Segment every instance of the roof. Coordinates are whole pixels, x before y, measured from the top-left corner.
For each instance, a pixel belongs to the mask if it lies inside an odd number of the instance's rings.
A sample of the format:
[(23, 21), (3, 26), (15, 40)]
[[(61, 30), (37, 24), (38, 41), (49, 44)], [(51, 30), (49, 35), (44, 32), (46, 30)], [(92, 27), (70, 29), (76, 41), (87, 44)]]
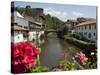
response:
[[(18, 25), (25, 26), (29, 26), (28, 22), (31, 22), (37, 26), (41, 27), (39, 26), (44, 25), (42, 24), (44, 23), (35, 21), (33, 17), (29, 16), (22, 16), (18, 11), (14, 11), (13, 13), (12, 11), (12, 18), (13, 18), (11, 22), (14, 23), (18, 23)], [(16, 27), (14, 28), (17, 30), (24, 30), (22, 29), (16, 29)], [(13, 20), (14, 20), (14, 21), (13, 22)], [(18, 28), (18, 27), (17, 26), (17, 28)]]
[(80, 23), (75, 26), (80, 26), (93, 24), (93, 26), (96, 22), (95, 18), (94, 20), (90, 20), (83, 22)]
[(18, 12), (16, 12), (17, 16), (21, 18), (25, 18)]
[(25, 20), (32, 22), (34, 22), (32, 17), (28, 16), (24, 16)]
[(76, 20), (71, 20), (71, 22), (79, 22)]
[(24, 28), (16, 25), (15, 25), (11, 27), (12, 30), (17, 31), (26, 31), (28, 30)]
[(38, 22), (33, 22), (36, 24), (40, 26), (43, 24)]
[(11, 22), (14, 23), (18, 23), (18, 25), (27, 26), (28, 26), (28, 21), (24, 19), (24, 17), (17, 11), (15, 11), (11, 13), (12, 19), (11, 17)]
[(25, 20), (29, 21), (37, 25), (41, 26), (42, 24), (42, 23), (35, 21), (34, 20), (31, 16), (24, 16)]

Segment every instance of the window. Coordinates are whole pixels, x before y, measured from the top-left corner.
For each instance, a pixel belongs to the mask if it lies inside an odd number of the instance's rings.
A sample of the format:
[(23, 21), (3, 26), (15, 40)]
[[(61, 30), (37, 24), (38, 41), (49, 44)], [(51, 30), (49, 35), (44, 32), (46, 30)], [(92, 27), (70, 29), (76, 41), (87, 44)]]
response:
[(97, 41), (97, 36), (96, 39)]
[(95, 33), (92, 34), (95, 36)]
[(85, 31), (86, 29), (86, 24), (85, 26)]
[(96, 25), (94, 25), (94, 29), (96, 29)]
[(84, 30), (84, 26), (82, 26), (82, 30)]
[(87, 35), (87, 32), (85, 32), (84, 35)]
[(83, 31), (83, 26), (81, 28)]
[(78, 26), (77, 29), (78, 31)]
[(25, 26), (23, 27), (27, 29), (27, 26)]
[(90, 34), (89, 32), (88, 37), (91, 38), (91, 33)]
[(80, 32), (80, 35), (83, 35), (83, 32)]
[(21, 32), (18, 31), (17, 33), (19, 34)]
[(77, 31), (77, 26), (76, 29)]
[(89, 29), (91, 29), (91, 25), (89, 25)]

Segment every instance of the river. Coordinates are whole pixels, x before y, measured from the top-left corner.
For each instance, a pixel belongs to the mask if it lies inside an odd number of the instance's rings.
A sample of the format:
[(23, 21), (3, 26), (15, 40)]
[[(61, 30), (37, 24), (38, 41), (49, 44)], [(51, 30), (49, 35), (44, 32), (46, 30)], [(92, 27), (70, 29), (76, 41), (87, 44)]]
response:
[(58, 38), (56, 33), (53, 33), (55, 34), (51, 34), (48, 38), (48, 42), (47, 40), (46, 45), (42, 46), (42, 50), (40, 56), (40, 61), (42, 66), (46, 66), (51, 68), (52, 67), (58, 64), (60, 59), (61, 59), (63, 50), (64, 49), (59, 39), (60, 38)]

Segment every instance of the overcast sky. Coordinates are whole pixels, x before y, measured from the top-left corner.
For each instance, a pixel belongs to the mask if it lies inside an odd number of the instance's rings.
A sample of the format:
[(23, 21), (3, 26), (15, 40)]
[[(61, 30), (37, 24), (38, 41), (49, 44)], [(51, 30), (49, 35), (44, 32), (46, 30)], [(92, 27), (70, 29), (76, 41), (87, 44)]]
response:
[(44, 14), (50, 14), (52, 16), (58, 17), (60, 20), (65, 21), (68, 19), (76, 19), (78, 17), (83, 17), (92, 18), (96, 18), (96, 6), (92, 6), (78, 5), (63, 4), (58, 4), (44, 3), (40, 3), (36, 2), (38, 3), (34, 2), (17, 2), (19, 1), (15, 2), (15, 6), (24, 7), (27, 5), (29, 5), (33, 8), (43, 8), (44, 10)]

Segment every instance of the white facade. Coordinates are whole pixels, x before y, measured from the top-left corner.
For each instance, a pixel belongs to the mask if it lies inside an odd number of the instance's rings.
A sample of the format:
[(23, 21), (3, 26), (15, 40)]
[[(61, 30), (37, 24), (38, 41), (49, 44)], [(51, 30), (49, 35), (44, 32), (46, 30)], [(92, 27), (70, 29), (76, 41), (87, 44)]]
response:
[(29, 33), (29, 37), (28, 37), (30, 42), (31, 41), (34, 39), (34, 43), (36, 43), (37, 38), (39, 43), (42, 41), (40, 41), (40, 37), (43, 33), (44, 35), (44, 31), (38, 31), (40, 32), (34, 31), (30, 31)]
[[(17, 12), (17, 11), (12, 12), (12, 17), (13, 19), (12, 19), (12, 23), (16, 23), (17, 24), (17, 26), (16, 25), (13, 25), (17, 27), (17, 29), (20, 28), (19, 30), (16, 30), (14, 29), (14, 31), (13, 30), (11, 35), (11, 42), (17, 43), (18, 42), (26, 41), (26, 39), (23, 37), (23, 33), (24, 31), (23, 30), (25, 29), (28, 30), (29, 28), (28, 28), (29, 26), (28, 26), (28, 21), (26, 21), (22, 15), (20, 15), (20, 13)], [(14, 27), (13, 27), (14, 28)], [(20, 30), (21, 29), (21, 30)]]
[(36, 31), (30, 31), (29, 33), (29, 37), (28, 37), (30, 42), (31, 41), (34, 39), (35, 41), (37, 37), (36, 36)]
[(86, 38), (90, 40), (95, 41), (97, 40), (97, 30), (96, 23), (92, 23), (88, 24), (79, 25), (77, 26), (76, 24), (74, 31), (75, 29), (75, 33), (81, 34), (80, 33)]
[[(17, 11), (15, 11), (12, 13), (12, 18), (14, 18), (12, 20), (13, 23), (17, 23), (17, 26), (19, 26), (19, 28), (18, 28), (19, 30), (14, 30), (14, 32), (12, 33), (12, 35), (11, 35), (11, 41), (16, 43), (17, 42), (25, 41), (25, 38), (23, 37), (23, 33), (25, 30), (30, 30), (28, 34), (29, 34), (28, 40), (29, 39), (29, 41), (33, 41), (33, 38), (35, 40), (38, 39), (38, 36), (40, 36), (42, 34), (41, 28), (42, 29), (42, 23), (37, 22), (33, 21), (33, 18), (28, 17), (27, 18), (22, 16), (20, 13), (17, 12)], [(19, 28), (21, 28), (19, 29)], [(38, 36), (37, 35), (38, 34)], [(21, 30), (20, 30), (21, 29)]]
[(21, 31), (14, 31), (14, 32), (11, 36), (11, 42), (17, 43), (18, 42), (26, 41), (26, 39), (24, 39), (23, 34)]

